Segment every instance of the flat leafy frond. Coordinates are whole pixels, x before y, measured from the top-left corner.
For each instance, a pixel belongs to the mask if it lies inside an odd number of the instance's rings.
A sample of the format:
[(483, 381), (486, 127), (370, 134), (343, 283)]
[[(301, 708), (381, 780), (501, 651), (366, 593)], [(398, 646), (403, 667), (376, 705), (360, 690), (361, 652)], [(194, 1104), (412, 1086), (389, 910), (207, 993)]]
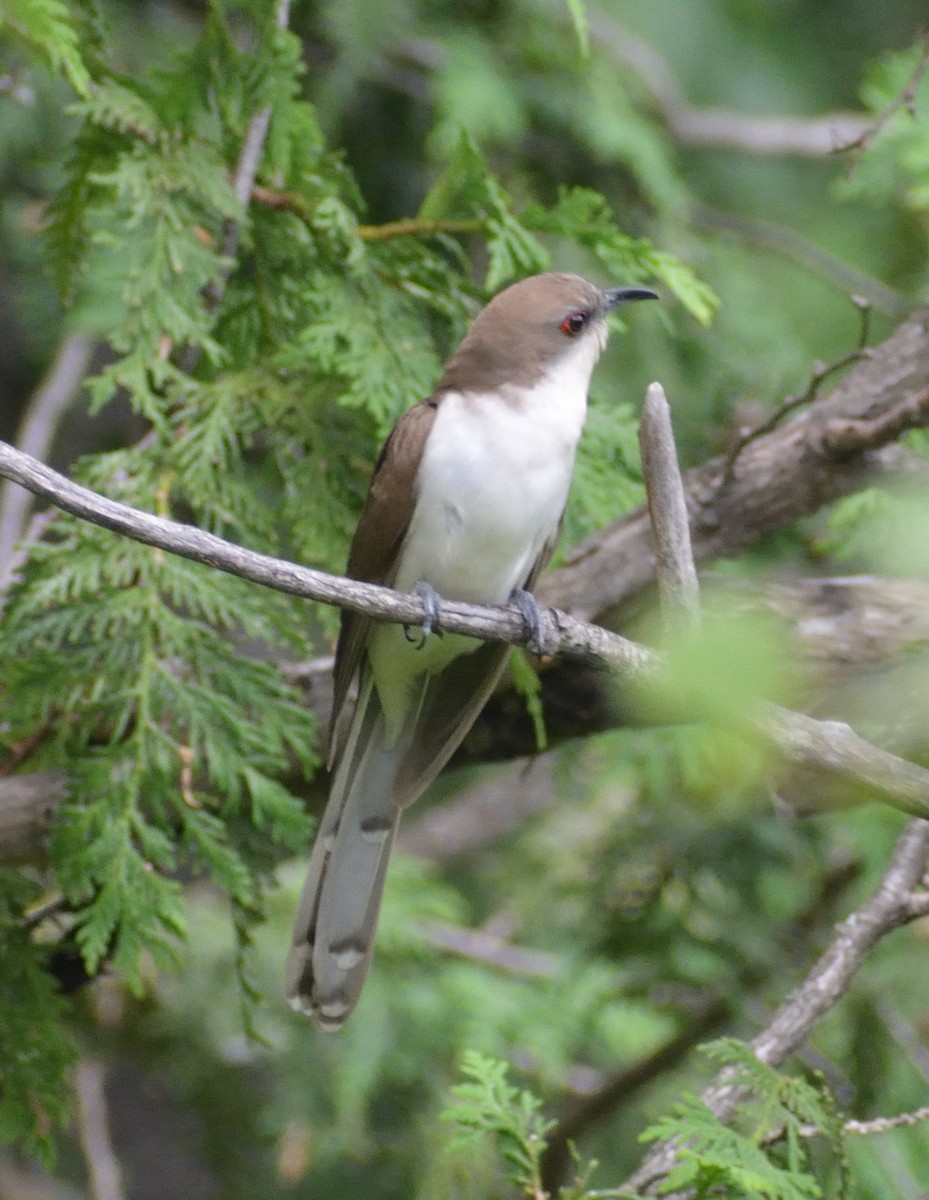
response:
[(69, 1116), (68, 1072), (77, 1054), (72, 1035), (64, 1019), (66, 1004), (47, 965), (45, 950), (38, 953), (30, 935), (17, 921), (22, 906), (35, 896), (24, 897), (22, 878), (5, 869), (0, 872), (0, 1056), (4, 1086), (0, 1087), (0, 1144), (14, 1144), (48, 1164), (53, 1154), (53, 1135)]
[(842, 1126), (827, 1087), (783, 1074), (759, 1060), (748, 1045), (726, 1037), (701, 1048), (727, 1070), (729, 1086), (746, 1091), (733, 1124), (724, 1124), (701, 1099), (687, 1095), (673, 1107), (672, 1111), (641, 1134), (641, 1141), (671, 1141), (678, 1144), (677, 1162), (664, 1183), (663, 1192), (693, 1187), (699, 1197), (715, 1195), (714, 1189), (729, 1188), (751, 1200), (818, 1200), (823, 1194), (812, 1168), (810, 1127), (820, 1134), (837, 1157), (844, 1195), (844, 1150)]
[(542, 1102), (528, 1091), (518, 1089), (507, 1081), (508, 1064), (487, 1057), (475, 1051), (467, 1051), (460, 1068), (466, 1079), (451, 1090), (457, 1101), (442, 1113), (442, 1119), (459, 1127), (451, 1147), (469, 1146), (490, 1137), (507, 1166), (507, 1174), (510, 1181), (531, 1195), (542, 1195), (541, 1162), (546, 1145), (545, 1136), (554, 1123), (543, 1119), (539, 1113)]
[(3, 0), (0, 4), (0, 25), (7, 22), (58, 69), (62, 71), (78, 94), (84, 97), (89, 96), (92, 82), (81, 52), (79, 34), (64, 0)]
[(561, 189), (557, 202), (550, 207), (534, 204), (527, 206), (522, 215), (522, 221), (529, 229), (571, 239), (588, 249), (616, 279), (636, 281), (658, 280), (665, 285), (699, 322), (708, 325), (719, 302), (711, 288), (697, 278), (693, 270), (678, 258), (655, 247), (646, 239), (631, 237), (620, 230), (604, 196), (587, 188), (575, 187)]

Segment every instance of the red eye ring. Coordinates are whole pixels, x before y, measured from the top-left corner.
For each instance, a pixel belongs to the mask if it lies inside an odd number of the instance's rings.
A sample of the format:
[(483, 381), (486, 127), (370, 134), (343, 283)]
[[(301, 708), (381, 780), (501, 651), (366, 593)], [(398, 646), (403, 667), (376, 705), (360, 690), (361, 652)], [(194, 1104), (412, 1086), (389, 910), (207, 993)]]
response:
[(559, 327), (562, 332), (571, 337), (575, 336), (581, 332), (586, 325), (589, 318), (588, 314), (582, 311), (575, 311), (566, 316)]

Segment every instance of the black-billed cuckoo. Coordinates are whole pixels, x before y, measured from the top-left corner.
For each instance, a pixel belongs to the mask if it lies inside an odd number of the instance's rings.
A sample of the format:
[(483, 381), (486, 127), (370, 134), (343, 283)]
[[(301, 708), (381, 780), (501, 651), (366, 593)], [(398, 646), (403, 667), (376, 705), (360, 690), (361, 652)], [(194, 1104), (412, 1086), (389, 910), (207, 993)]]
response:
[[(348, 576), (422, 594), (434, 605), (437, 597), (490, 605), (524, 599), (556, 545), (586, 410), (589, 380), (607, 339), (606, 315), (625, 301), (658, 297), (643, 287), (598, 288), (574, 274), (546, 273), (518, 282), (498, 294), (481, 313), (449, 362), (433, 395), (409, 409), (396, 423), (379, 456), (349, 555)], [(335, 663), (330, 769), (334, 772), (330, 797), (317, 835), (297, 915), (286, 971), (286, 989), (291, 1002), (326, 1030), (337, 1030), (355, 1007), (368, 969), (391, 847), (403, 809), (416, 800), (444, 766), (484, 706), (504, 666), (509, 647), (458, 635), (410, 637), (409, 630), (343, 610)], [(338, 720), (356, 678), (357, 699), (350, 722)]]

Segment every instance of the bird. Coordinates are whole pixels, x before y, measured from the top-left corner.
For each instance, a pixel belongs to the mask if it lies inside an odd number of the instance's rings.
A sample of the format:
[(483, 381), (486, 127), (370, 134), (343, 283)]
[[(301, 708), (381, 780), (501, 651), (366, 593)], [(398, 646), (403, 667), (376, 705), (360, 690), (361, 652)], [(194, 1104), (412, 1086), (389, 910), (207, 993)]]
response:
[(510, 647), (436, 629), (443, 599), (489, 605), (517, 602), (531, 630), (540, 628), (530, 589), (556, 548), (586, 410), (589, 381), (607, 340), (607, 315), (624, 302), (658, 298), (653, 290), (637, 286), (599, 288), (576, 274), (545, 272), (511, 284), (489, 300), (446, 365), (435, 391), (400, 416), (380, 451), (350, 550), (346, 575), (422, 596), (424, 603), (424, 628), (418, 632), (343, 609), (335, 657), (329, 763), (331, 792), (313, 846), (287, 960), (285, 982), (289, 1002), (324, 1031), (338, 1030), (355, 1008), (370, 964), (389, 857), (402, 813), (438, 775), (485, 705), (506, 663)]

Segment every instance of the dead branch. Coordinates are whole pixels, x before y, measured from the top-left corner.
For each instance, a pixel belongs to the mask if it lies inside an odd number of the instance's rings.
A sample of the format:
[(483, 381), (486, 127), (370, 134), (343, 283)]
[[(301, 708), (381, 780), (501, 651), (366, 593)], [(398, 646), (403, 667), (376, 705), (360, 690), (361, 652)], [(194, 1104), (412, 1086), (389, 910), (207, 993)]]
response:
[[(797, 1051), (815, 1024), (844, 995), (868, 954), (883, 936), (913, 920), (924, 909), (923, 877), (929, 852), (929, 822), (916, 820), (908, 822), (899, 839), (887, 868), (872, 895), (838, 927), (832, 941), (800, 985), (786, 999), (763, 1030), (752, 1040), (751, 1047), (761, 1061), (776, 1067)], [(669, 1142), (655, 1146), (623, 1186), (636, 1193), (653, 1195), (675, 1162), (676, 1148)], [(700, 1097), (722, 1121), (729, 1119), (743, 1096), (741, 1090), (733, 1085), (724, 1069)]]
[[(47, 372), (29, 401), (20, 423), (15, 443), (26, 453), (41, 460), (46, 459), (62, 416), (76, 393), (87, 371), (93, 348), (93, 340), (81, 335), (70, 335), (62, 341)], [(31, 498), (28, 493), (6, 481), (0, 487), (0, 595), (5, 590), (21, 556), (13, 551), (17, 543), (24, 539)]]
[[(858, 362), (830, 392), (774, 430), (745, 446), (728, 478), (723, 455), (685, 473), (684, 480), (694, 556), (698, 563), (721, 557), (731, 557), (775, 531), (862, 487), (868, 481), (909, 470), (909, 462), (899, 447), (885, 445), (886, 426), (861, 426), (855, 452), (836, 456), (833, 421), (872, 422), (889, 413), (898, 412), (898, 424), (925, 425), (928, 418), (924, 407), (906, 408), (912, 397), (921, 396), (929, 384), (929, 310), (921, 309), (906, 320), (863, 361)], [(582, 542), (565, 556), (564, 565), (544, 577), (537, 588), (539, 602), (566, 611), (578, 619), (612, 625), (621, 619), (620, 609), (655, 581), (655, 569), (648, 513), (643, 507)], [(869, 431), (877, 440), (868, 442)]]
[(76, 1102), (78, 1131), (93, 1200), (125, 1200), (121, 1171), (111, 1141), (105, 1089), (105, 1074), (103, 1064), (97, 1060), (85, 1059), (78, 1063), (74, 1070), (74, 1087)]
[(657, 579), (665, 622), (695, 624), (699, 619), (699, 591), (690, 538), (686, 504), (672, 429), (670, 408), (664, 390), (658, 382), (648, 387), (639, 429), (642, 465), (647, 490), (649, 515), (654, 537)]
[[(366, 613), (378, 619), (416, 625), (424, 619), (423, 603), (417, 596), (397, 593), (390, 589), (335, 576), (250, 551), (204, 531), (117, 503), (73, 482), (0, 441), (0, 475), (17, 482), (74, 515), (134, 539), (278, 590)], [(821, 726), (811, 718), (768, 707), (746, 721), (746, 727), (781, 754), (786, 762), (864, 780), (876, 796), (907, 811), (929, 815), (929, 770), (888, 754), (836, 723)], [(546, 642), (554, 653), (611, 671), (623, 679), (644, 681), (654, 677), (661, 660), (646, 648), (598, 626), (585, 624), (564, 613), (551, 610), (542, 613)], [(444, 600), (441, 615), (442, 629), (512, 644), (525, 644), (529, 633), (516, 606), (485, 607)]]

